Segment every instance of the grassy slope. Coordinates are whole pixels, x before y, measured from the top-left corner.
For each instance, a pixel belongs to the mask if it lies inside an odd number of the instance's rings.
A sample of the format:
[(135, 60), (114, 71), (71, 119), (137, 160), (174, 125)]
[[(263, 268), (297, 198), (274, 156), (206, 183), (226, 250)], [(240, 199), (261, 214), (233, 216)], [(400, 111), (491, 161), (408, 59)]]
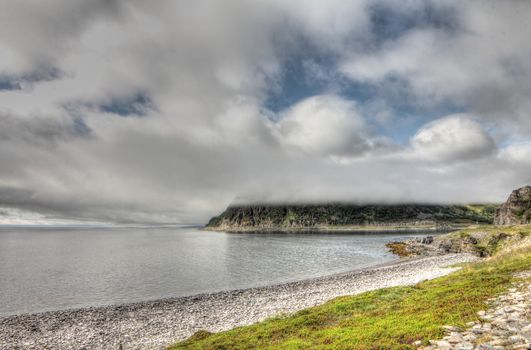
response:
[[(476, 319), (476, 312), (486, 307), (486, 300), (504, 291), (512, 281), (514, 272), (531, 268), (531, 250), (529, 244), (517, 249), (506, 251), (477, 263), (467, 265), (463, 269), (448, 276), (421, 283), (415, 286), (388, 288), (353, 296), (341, 297), (319, 306), (304, 310), (289, 316), (274, 318), (252, 325), (214, 334), (199, 332), (187, 341), (175, 345), (170, 349), (414, 349), (411, 343), (415, 341), (440, 338), (443, 334), (441, 326), (447, 324), (462, 326), (467, 322)], [(531, 225), (527, 227), (507, 230), (519, 235), (524, 231), (528, 236), (531, 232)], [(491, 228), (493, 236), (497, 229)]]
[(474, 211), (479, 215), (489, 218), (493, 218), (497, 209), (500, 207), (500, 204), (470, 204), (465, 206)]

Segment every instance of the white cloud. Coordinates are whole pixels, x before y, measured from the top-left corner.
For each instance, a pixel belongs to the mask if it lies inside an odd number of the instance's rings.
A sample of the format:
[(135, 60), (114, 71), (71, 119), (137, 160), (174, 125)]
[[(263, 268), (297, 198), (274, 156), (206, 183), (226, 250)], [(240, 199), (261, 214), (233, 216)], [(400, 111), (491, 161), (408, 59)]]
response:
[(286, 146), (295, 148), (309, 154), (325, 156), (352, 156), (360, 155), (370, 149), (370, 133), (363, 119), (358, 113), (354, 103), (332, 95), (321, 95), (308, 98), (300, 102), (281, 114), (280, 119), (274, 126), (279, 141)]
[[(500, 157), (507, 160), (517, 164), (526, 164), (531, 167), (531, 142), (520, 143), (512, 144), (502, 149), (500, 153)], [(531, 180), (531, 171), (529, 176)]]
[(480, 158), (494, 153), (497, 148), (496, 144), (490, 135), (483, 129), (481, 125), (470, 116), (465, 114), (455, 114), (431, 122), (421, 128), (411, 139), (411, 144), (415, 153), (421, 157), (431, 160), (444, 161), (467, 160)]

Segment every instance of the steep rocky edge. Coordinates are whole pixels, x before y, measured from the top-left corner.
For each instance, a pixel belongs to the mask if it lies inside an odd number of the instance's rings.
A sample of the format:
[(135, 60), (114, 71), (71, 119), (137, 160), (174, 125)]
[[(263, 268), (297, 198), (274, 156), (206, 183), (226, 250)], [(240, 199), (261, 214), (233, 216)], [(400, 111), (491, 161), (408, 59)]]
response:
[(231, 206), (218, 216), (212, 218), (204, 228), (208, 230), (217, 230), (233, 232), (254, 231), (282, 231), (312, 229), (348, 229), (372, 226), (382, 227), (382, 229), (404, 229), (417, 227), (444, 228), (475, 223), (489, 224), (493, 222), (493, 216), (497, 206), (493, 205), (443, 205), (421, 204), (371, 205), (339, 204), (311, 205), (255, 205)]
[(494, 225), (512, 225), (527, 224), (531, 223), (531, 186), (524, 186), (524, 187), (514, 190), (510, 195), (506, 202), (497, 209), (494, 221)]

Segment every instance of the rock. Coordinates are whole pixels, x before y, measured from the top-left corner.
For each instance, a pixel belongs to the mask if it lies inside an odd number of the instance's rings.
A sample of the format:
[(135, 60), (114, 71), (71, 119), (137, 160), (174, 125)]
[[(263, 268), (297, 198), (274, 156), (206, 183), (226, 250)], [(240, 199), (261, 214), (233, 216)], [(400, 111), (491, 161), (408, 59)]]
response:
[(496, 339), (495, 339), (491, 341), (490, 342), (491, 345), (496, 346), (502, 346), (507, 344), (509, 342), (503, 339), (498, 338)]
[(488, 233), (486, 232), (480, 231), (478, 232), (472, 232), (469, 237), (473, 242), (474, 244), (484, 239), (488, 236)]
[(452, 349), (452, 345), (448, 342), (443, 340), (439, 341), (437, 341), (435, 345), (441, 350), (450, 350)]
[(434, 240), (434, 237), (432, 236), (429, 236), (422, 238), (421, 241), (422, 244), (432, 244)]
[(446, 337), (446, 340), (450, 343), (454, 344), (459, 343), (463, 341), (463, 338), (461, 334), (457, 332), (452, 332), (450, 336)]
[(466, 342), (456, 345), (455, 349), (458, 350), (472, 350), (474, 349), (474, 345), (472, 343), (468, 342)]
[(510, 225), (527, 224), (531, 223), (531, 186), (525, 186), (512, 192), (507, 201), (498, 208), (495, 215), (494, 222), (495, 225)]
[(464, 336), (464, 339), (467, 341), (473, 342), (474, 341), (478, 338), (477, 337), (475, 334), (468, 334)]
[(458, 332), (462, 330), (458, 327), (449, 325), (445, 325), (441, 327), (446, 331), (451, 332)]
[(510, 336), (508, 339), (511, 343), (515, 344), (519, 343), (523, 343), (525, 340), (526, 339), (518, 335), (512, 335), (514, 336)]
[(531, 341), (531, 324), (527, 326), (522, 328), (521, 333), (522, 336), (526, 338), (530, 343)]

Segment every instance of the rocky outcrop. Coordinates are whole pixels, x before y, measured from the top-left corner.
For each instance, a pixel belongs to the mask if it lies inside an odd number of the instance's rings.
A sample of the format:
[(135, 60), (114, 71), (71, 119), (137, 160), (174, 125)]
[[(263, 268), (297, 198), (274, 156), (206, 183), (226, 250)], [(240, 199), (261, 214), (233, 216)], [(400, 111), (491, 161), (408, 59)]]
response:
[(337, 204), (328, 204), (316, 205), (261, 205), (231, 206), (221, 214), (211, 219), (205, 229), (231, 231), (251, 231), (326, 228), (357, 226), (380, 226), (384, 229), (389, 226), (406, 227), (429, 225), (440, 228), (446, 227), (450, 224), (492, 223), (494, 210), (485, 210), (486, 206), (441, 205), (421, 204), (371, 205)]
[(492, 256), (502, 251), (513, 249), (518, 249), (531, 245), (531, 226), (518, 226), (508, 227), (486, 226), (470, 227), (466, 229), (445, 234), (410, 239), (397, 242), (391, 242), (386, 245), (391, 252), (402, 257), (419, 256), (431, 256), (444, 255), (450, 253), (470, 253), (482, 257)]
[(457, 234), (452, 233), (440, 236), (431, 236), (411, 239), (401, 242), (391, 242), (386, 245), (393, 253), (402, 257), (413, 256), (432, 256), (443, 255), (451, 253), (470, 253), (482, 257), (491, 256), (503, 245), (520, 241), (522, 237), (518, 235), (511, 235), (504, 232), (495, 232), (497, 233), (478, 231)]
[(508, 225), (531, 224), (531, 186), (526, 186), (513, 191), (506, 202), (498, 208), (495, 215), (494, 222), (495, 225)]

